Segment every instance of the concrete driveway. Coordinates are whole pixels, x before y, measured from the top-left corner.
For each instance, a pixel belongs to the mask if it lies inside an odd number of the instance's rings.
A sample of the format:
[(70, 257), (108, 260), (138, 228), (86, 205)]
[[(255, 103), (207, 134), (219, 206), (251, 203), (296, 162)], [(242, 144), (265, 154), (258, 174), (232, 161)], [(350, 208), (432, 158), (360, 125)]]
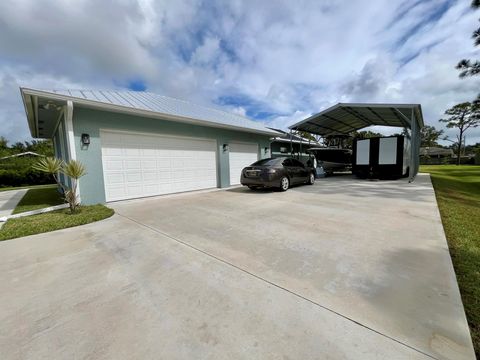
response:
[[(19, 189), (21, 190), (0, 191), (0, 218), (10, 215), (28, 190), (29, 189)], [(0, 221), (0, 230), (4, 223)]]
[(85, 226), (0, 243), (0, 349), (6, 359), (98, 358), (103, 359), (159, 358), (198, 359), (474, 359), (472, 345), (429, 177), (422, 174), (413, 185), (405, 182), (370, 182), (341, 177), (323, 179), (312, 186), (296, 187), (285, 193), (266, 191), (252, 192), (243, 188), (122, 202), (111, 204), (118, 213), (111, 219)]

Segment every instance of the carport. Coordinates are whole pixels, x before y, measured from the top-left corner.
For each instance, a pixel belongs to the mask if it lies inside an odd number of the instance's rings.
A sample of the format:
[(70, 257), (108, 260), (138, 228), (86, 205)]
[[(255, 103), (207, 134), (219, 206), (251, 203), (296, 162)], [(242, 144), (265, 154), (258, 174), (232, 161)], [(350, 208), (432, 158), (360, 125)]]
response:
[(401, 127), (409, 130), (411, 145), (410, 167), (409, 182), (413, 181), (418, 172), (419, 166), (420, 136), (420, 130), (424, 125), (422, 112), (420, 104), (383, 104), (361, 103), (339, 103), (327, 109), (295, 124), (289, 127), (290, 130), (303, 131), (322, 136), (322, 137), (336, 135), (348, 135), (353, 132), (374, 125), (380, 126)]

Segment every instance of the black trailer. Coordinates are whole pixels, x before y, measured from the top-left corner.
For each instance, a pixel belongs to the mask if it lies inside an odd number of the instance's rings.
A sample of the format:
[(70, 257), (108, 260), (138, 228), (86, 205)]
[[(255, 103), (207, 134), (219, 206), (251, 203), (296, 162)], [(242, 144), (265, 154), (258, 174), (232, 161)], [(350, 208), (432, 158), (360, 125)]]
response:
[(409, 176), (410, 153), (411, 149), (410, 142), (405, 136), (391, 136), (389, 137), (379, 137), (364, 139), (355, 139), (353, 145), (353, 154), (352, 173), (358, 177), (363, 178), (396, 179)]

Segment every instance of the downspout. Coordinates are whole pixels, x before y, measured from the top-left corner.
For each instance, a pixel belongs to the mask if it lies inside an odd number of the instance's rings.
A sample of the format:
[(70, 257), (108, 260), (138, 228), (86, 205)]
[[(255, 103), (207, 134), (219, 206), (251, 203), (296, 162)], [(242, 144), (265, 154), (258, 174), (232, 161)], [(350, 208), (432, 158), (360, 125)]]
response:
[[(75, 141), (73, 127), (73, 102), (68, 99), (65, 111), (65, 128), (66, 134), (67, 144), (69, 159), (73, 160), (77, 160), (76, 153), (75, 145)], [(78, 198), (79, 202), (81, 202), (80, 191), (79, 180), (77, 180), (77, 189), (76, 194)]]

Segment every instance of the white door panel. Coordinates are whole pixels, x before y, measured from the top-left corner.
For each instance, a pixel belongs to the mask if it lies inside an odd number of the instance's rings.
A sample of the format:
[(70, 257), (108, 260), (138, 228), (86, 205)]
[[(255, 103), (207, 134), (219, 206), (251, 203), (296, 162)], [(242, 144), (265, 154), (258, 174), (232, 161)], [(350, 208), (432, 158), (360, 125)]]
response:
[(364, 140), (358, 140), (357, 142), (356, 157), (356, 164), (359, 165), (369, 165), (370, 161), (370, 139), (366, 139)]
[(126, 133), (107, 131), (101, 131), (102, 153), (106, 200), (111, 201), (140, 197), (217, 187), (216, 157), (216, 140)]
[(397, 137), (393, 137), (389, 138), (380, 138), (379, 147), (379, 165), (397, 164)]

